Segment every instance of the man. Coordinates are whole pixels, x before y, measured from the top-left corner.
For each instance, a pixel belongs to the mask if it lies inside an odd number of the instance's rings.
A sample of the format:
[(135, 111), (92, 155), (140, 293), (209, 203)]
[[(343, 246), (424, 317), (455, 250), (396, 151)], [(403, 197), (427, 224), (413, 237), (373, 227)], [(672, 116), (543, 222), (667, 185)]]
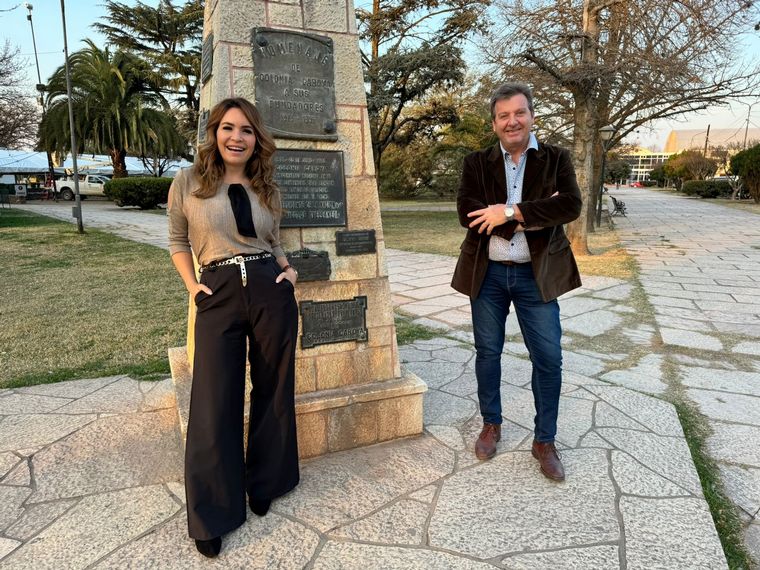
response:
[(561, 384), (561, 330), (557, 297), (581, 285), (579, 272), (562, 225), (578, 218), (581, 208), (580, 192), (568, 150), (538, 142), (531, 131), (534, 121), (532, 93), (527, 85), (506, 82), (495, 90), (490, 102), (493, 129), (499, 139), (499, 145), (470, 154), (465, 158), (457, 202), (460, 223), (468, 229), (452, 281), (452, 287), (470, 297), (476, 350), (476, 372), (480, 408), (484, 424), (475, 447), (476, 456), (482, 460), (491, 458), (501, 437), (501, 357), (505, 336), (505, 322), (512, 302), (532, 363), (532, 388), (536, 410), (533, 452), (545, 477), (558, 481), (565, 480), (564, 466), (554, 444)]

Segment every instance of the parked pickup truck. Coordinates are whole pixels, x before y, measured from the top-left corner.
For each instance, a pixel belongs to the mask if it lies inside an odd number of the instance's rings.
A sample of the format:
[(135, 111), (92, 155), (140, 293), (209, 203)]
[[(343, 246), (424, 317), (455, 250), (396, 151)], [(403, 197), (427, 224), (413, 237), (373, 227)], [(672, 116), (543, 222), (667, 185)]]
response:
[[(79, 188), (80, 196), (104, 196), (104, 183), (110, 179), (107, 176), (96, 174), (79, 174)], [(66, 177), (56, 181), (58, 193), (65, 200), (73, 200), (75, 196), (75, 189), (73, 177)]]

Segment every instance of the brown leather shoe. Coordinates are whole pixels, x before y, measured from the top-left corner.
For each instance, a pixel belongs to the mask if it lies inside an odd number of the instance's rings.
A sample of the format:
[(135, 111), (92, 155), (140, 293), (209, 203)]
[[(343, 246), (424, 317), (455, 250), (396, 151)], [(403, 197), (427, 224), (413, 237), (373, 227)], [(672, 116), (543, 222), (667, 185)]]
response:
[(561, 461), (561, 457), (555, 446), (554, 442), (541, 443), (534, 440), (532, 447), (532, 455), (539, 460), (541, 471), (546, 477), (555, 481), (565, 481), (565, 473), (563, 465)]
[(501, 425), (488, 423), (484, 423), (483, 427), (475, 445), (475, 451), (476, 457), (480, 460), (487, 460), (494, 456), (496, 452), (497, 442), (500, 441), (501, 435)]

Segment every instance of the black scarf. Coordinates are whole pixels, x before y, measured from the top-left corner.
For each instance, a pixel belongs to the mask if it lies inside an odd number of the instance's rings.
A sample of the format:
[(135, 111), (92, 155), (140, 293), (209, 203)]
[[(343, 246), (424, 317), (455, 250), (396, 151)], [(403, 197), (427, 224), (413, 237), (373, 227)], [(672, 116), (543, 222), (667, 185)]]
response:
[(256, 238), (257, 236), (253, 221), (251, 204), (247, 193), (244, 187), (240, 184), (229, 184), (228, 194), (233, 212), (236, 222), (238, 232), (244, 236)]

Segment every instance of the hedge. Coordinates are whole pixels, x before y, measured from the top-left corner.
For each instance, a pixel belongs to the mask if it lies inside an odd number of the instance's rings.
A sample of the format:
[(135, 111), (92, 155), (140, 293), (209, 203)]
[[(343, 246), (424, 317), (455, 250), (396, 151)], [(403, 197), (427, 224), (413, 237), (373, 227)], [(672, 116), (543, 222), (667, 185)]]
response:
[(681, 191), (687, 195), (692, 196), (697, 196), (703, 198), (729, 197), (732, 193), (731, 185), (726, 180), (690, 180), (683, 183)]
[(154, 177), (129, 177), (109, 180), (104, 186), (104, 192), (107, 197), (115, 202), (117, 206), (137, 206), (141, 209), (155, 209), (158, 204), (167, 203), (169, 189), (173, 179), (165, 177), (160, 178)]

